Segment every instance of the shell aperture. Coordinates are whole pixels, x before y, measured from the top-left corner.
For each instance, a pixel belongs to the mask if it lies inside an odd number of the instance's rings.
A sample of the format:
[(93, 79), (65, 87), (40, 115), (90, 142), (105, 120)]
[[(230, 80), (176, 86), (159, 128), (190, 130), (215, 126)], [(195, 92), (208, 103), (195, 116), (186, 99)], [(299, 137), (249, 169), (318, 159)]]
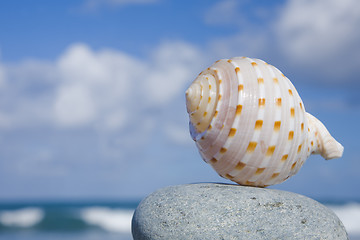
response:
[(259, 186), (261, 187), (280, 183), (297, 173), (308, 157), (312, 154), (320, 154), (326, 159), (342, 157), (343, 146), (334, 139), (320, 121), (307, 112), (299, 95), (291, 82), (277, 68), (258, 59), (252, 59), (244, 57), (236, 57), (231, 59), (223, 59), (216, 62), (210, 67), (200, 73), (186, 92), (186, 104), (189, 115), (191, 136), (195, 142), (204, 161), (210, 164), (220, 176), (229, 179), (242, 185)]

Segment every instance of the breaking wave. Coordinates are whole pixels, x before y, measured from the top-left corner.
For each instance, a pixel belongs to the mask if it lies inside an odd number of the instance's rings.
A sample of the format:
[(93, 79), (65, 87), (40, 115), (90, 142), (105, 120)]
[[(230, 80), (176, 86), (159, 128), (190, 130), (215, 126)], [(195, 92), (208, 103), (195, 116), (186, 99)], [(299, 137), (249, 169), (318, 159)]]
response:
[(326, 205), (331, 209), (332, 209), (342, 222), (344, 225), (349, 235), (359, 235), (360, 237), (360, 203), (347, 203), (349, 204), (341, 205)]
[(107, 231), (120, 232), (130, 232), (131, 226), (131, 221), (134, 210), (112, 209), (105, 207), (89, 207), (91, 208), (86, 208), (81, 211), (81, 216), (84, 221), (90, 225), (96, 225)]
[(15, 227), (26, 228), (31, 227), (41, 222), (44, 217), (44, 212), (42, 209), (38, 208), (28, 207), (30, 208), (24, 208), (15, 210), (11, 210), (1, 211), (0, 214), (0, 223), (5, 226), (10, 227)]

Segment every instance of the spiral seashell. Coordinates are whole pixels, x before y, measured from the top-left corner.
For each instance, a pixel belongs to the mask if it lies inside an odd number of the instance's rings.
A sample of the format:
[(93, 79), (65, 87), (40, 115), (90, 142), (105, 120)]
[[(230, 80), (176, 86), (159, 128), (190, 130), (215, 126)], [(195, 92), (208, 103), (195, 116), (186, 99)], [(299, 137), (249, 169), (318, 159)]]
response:
[(258, 186), (262, 187), (280, 183), (297, 173), (310, 154), (320, 154), (326, 159), (338, 158), (342, 156), (343, 146), (334, 139), (320, 121), (305, 111), (303, 103), (292, 83), (275, 67), (261, 60), (242, 57), (237, 57), (230, 59), (223, 59), (218, 61), (198, 75), (186, 92), (186, 103), (190, 121), (190, 132), (204, 161), (210, 164), (219, 175), (242, 185)]

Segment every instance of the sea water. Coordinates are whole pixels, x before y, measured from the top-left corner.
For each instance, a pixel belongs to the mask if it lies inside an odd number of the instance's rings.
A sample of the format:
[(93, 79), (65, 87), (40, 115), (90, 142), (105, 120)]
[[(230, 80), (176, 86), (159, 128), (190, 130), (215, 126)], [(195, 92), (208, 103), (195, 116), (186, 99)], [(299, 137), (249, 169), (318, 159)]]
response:
[[(89, 203), (84, 202), (68, 203), (22, 203), (0, 204), (0, 239), (7, 240), (58, 240), (62, 239), (69, 240), (93, 240), (97, 239), (108, 240), (131, 240), (131, 221), (133, 213), (139, 201), (134, 201), (130, 202), (118, 202), (114, 203), (108, 202), (95, 202)], [(348, 202), (336, 203), (322, 202), (336, 213), (343, 223), (348, 233), (351, 240), (360, 240), (360, 202)]]
[(139, 201), (132, 202), (121, 202), (111, 203), (107, 202), (87, 203), (86, 202), (66, 203), (22, 203), (0, 204), (0, 239), (9, 240), (43, 240), (47, 239), (56, 240), (60, 239), (77, 240), (91, 240), (95, 239), (110, 240), (131, 240), (131, 220), (135, 209)]

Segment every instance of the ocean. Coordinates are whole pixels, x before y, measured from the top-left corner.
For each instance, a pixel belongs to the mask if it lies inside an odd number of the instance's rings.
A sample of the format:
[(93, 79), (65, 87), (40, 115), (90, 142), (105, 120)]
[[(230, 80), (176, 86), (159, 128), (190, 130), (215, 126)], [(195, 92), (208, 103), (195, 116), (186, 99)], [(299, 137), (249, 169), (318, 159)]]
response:
[[(73, 240), (93, 240), (97, 239), (108, 240), (131, 240), (131, 221), (133, 213), (139, 201), (133, 201), (131, 202), (71, 202), (73, 203), (65, 202), (59, 203), (49, 202), (0, 204), (0, 239), (3, 240)], [(343, 222), (351, 240), (360, 240), (360, 202), (348, 202), (336, 203), (322, 202), (327, 206), (333, 210)]]

